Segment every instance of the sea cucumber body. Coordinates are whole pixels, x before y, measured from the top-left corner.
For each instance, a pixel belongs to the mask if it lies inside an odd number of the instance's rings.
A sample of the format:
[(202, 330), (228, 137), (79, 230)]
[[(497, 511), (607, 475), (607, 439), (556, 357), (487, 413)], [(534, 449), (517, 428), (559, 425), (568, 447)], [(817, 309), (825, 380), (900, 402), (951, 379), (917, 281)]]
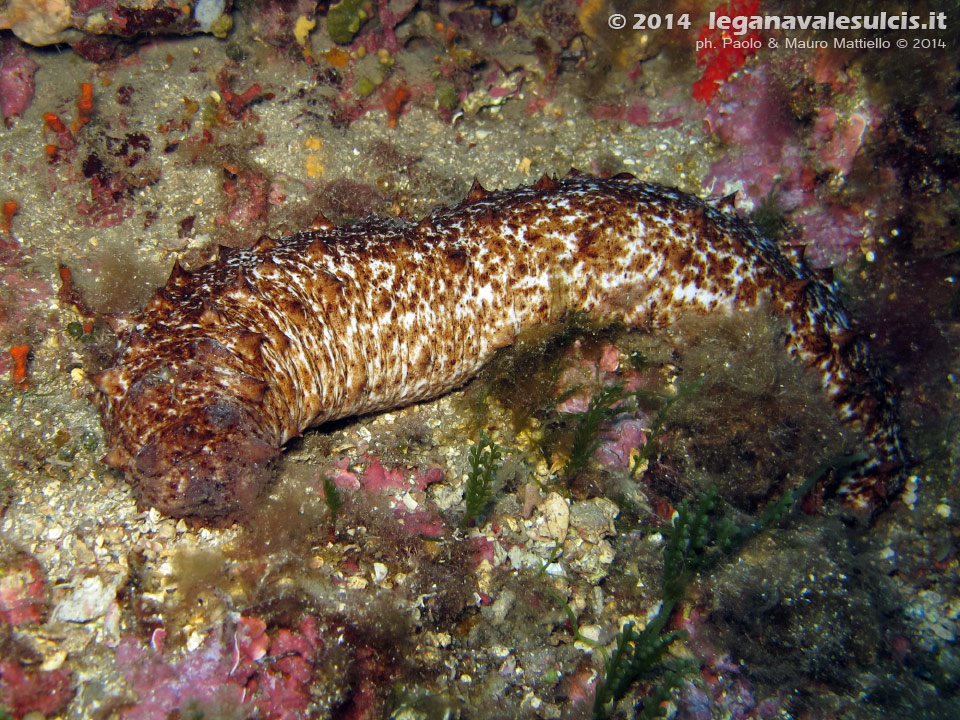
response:
[(178, 267), (141, 313), (118, 322), (121, 342), (114, 366), (92, 376), (111, 450), (104, 462), (125, 471), (142, 501), (170, 515), (230, 519), (247, 510), (260, 492), (265, 468), (289, 439), (326, 420), (395, 407), (440, 395), (470, 379), (494, 353), (534, 326), (558, 321), (571, 312), (581, 312), (596, 321), (653, 329), (669, 325), (683, 312), (727, 313), (767, 304), (787, 321), (786, 350), (816, 371), (845, 421), (862, 427), (870, 455), (843, 491), (856, 505), (875, 505), (896, 490), (903, 461), (894, 398), (833, 292), (790, 261), (753, 226), (694, 197), (624, 175), (610, 179), (574, 174), (509, 191), (486, 192), (476, 183), (462, 204), (437, 210), (419, 223), (382, 219), (300, 233), (245, 250), (222, 248), (216, 261), (189, 274)]

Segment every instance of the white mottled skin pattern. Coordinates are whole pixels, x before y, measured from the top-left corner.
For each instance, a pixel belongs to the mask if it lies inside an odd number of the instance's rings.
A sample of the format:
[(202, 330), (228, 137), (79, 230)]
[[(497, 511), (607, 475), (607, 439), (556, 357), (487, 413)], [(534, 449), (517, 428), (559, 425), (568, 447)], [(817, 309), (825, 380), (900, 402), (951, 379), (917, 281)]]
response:
[(560, 181), (544, 178), (534, 186), (489, 193), (476, 184), (461, 205), (437, 210), (419, 223), (382, 219), (300, 233), (245, 250), (222, 248), (217, 261), (188, 274), (177, 266), (168, 282), (138, 315), (113, 318), (122, 340), (113, 367), (92, 376), (112, 450), (104, 461), (126, 472), (141, 500), (171, 515), (229, 520), (250, 509), (267, 475), (262, 471), (288, 440), (327, 420), (400, 406), (443, 394), (469, 379), (500, 349), (529, 329), (581, 311), (593, 320), (649, 329), (665, 327), (683, 313), (731, 313), (765, 304), (787, 320), (785, 343), (789, 353), (819, 372), (825, 389), (845, 421), (863, 428), (869, 456), (840, 491), (855, 505), (875, 508), (897, 490), (904, 463), (894, 398), (832, 291), (788, 260), (752, 226), (691, 196), (627, 176), (605, 179), (575, 173)]

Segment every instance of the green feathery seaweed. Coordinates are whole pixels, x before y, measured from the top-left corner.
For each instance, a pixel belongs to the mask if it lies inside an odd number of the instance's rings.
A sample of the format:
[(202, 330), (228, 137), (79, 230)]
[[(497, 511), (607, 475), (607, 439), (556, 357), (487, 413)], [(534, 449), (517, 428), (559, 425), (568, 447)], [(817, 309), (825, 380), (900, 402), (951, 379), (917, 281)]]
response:
[(666, 395), (638, 390), (635, 394), (638, 404), (647, 401), (654, 400), (662, 402), (651, 428), (647, 435), (647, 441), (635, 456), (631, 470), (631, 474), (634, 478), (645, 462), (651, 460), (658, 453), (660, 446), (658, 439), (662, 435), (668, 412), (677, 402), (699, 391), (706, 378), (702, 377), (693, 382), (681, 384), (674, 395)]
[(751, 219), (767, 238), (777, 241), (782, 240), (787, 230), (787, 219), (785, 211), (781, 204), (780, 196), (777, 187), (779, 180), (774, 183), (769, 193), (763, 197), (751, 215)]
[(662, 717), (660, 704), (671, 696), (672, 691), (681, 684), (682, 673), (676, 668), (667, 666), (663, 660), (663, 656), (675, 640), (686, 637), (685, 630), (661, 632), (669, 614), (662, 609), (643, 630), (637, 631), (632, 623), (627, 623), (617, 637), (616, 647), (605, 663), (605, 678), (598, 686), (593, 711), (593, 720), (605, 720), (612, 712), (617, 702), (627, 694), (634, 683), (642, 679), (657, 680), (644, 701), (643, 717), (652, 718)]
[(472, 521), (480, 516), (486, 509), (493, 497), (494, 481), (502, 455), (501, 448), (482, 430), (479, 437), (469, 453), (470, 471), (468, 475), (465, 493), (465, 513), (461, 523), (461, 527), (467, 527)]
[(339, 490), (331, 477), (325, 475), (322, 479), (324, 495), (324, 500), (330, 514), (331, 522), (335, 523), (339, 513), (342, 508), (343, 502)]
[(569, 457), (562, 474), (564, 478), (571, 478), (583, 469), (601, 443), (600, 432), (605, 422), (621, 411), (613, 407), (630, 395), (622, 385), (602, 386), (590, 399), (587, 410), (574, 414), (575, 424), (570, 445)]
[(822, 466), (799, 486), (768, 507), (761, 517), (741, 528), (721, 510), (715, 491), (703, 494), (692, 504), (686, 502), (680, 505), (671, 525), (661, 531), (667, 539), (663, 547), (662, 602), (656, 616), (639, 632), (628, 622), (617, 637), (615, 649), (606, 660), (604, 678), (598, 683), (593, 712), (594, 720), (606, 720), (637, 681), (643, 680), (652, 683), (639, 717), (653, 718), (662, 717), (660, 705), (681, 682), (680, 666), (663, 659), (672, 643), (686, 636), (686, 630), (663, 632), (670, 615), (693, 577), (734, 554), (750, 539), (791, 513), (806, 494), (829, 473), (842, 474), (864, 459), (862, 455), (835, 459)]

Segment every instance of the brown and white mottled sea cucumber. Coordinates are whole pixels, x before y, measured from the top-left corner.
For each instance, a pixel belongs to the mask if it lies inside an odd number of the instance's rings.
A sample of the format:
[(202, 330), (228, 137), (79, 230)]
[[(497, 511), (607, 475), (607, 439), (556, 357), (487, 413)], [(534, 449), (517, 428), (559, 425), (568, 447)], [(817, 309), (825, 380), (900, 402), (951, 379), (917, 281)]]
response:
[(573, 172), (562, 180), (545, 177), (532, 186), (488, 193), (476, 183), (459, 206), (438, 209), (418, 223), (397, 219), (371, 219), (337, 228), (330, 224), (242, 250), (221, 247), (216, 261), (189, 273), (176, 264), (169, 280), (138, 314), (113, 318), (121, 342), (112, 367), (91, 376), (110, 448), (104, 462), (125, 472), (141, 501), (171, 515), (218, 519), (237, 517), (254, 503), (268, 475), (265, 470), (288, 440), (325, 421), (409, 404), (446, 393), (469, 379), (498, 351), (525, 331), (577, 311), (596, 321), (649, 329), (667, 327), (683, 313), (729, 313), (765, 304), (785, 320), (786, 351), (818, 372), (826, 393), (846, 423), (863, 429), (867, 457), (839, 490), (854, 506), (870, 508), (883, 504), (899, 487), (905, 462), (894, 396), (832, 290), (788, 259), (756, 227), (691, 195), (624, 175), (605, 180)]

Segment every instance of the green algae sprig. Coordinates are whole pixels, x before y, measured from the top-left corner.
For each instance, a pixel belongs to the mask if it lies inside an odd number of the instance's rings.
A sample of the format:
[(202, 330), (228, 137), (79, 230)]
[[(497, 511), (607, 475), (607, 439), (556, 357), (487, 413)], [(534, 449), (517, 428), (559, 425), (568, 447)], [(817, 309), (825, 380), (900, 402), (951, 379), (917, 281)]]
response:
[(502, 457), (502, 452), (500, 448), (485, 432), (481, 432), (480, 436), (469, 453), (470, 470), (467, 479), (464, 499), (465, 503), (465, 509), (461, 527), (466, 527), (483, 513), (493, 498), (495, 477)]

